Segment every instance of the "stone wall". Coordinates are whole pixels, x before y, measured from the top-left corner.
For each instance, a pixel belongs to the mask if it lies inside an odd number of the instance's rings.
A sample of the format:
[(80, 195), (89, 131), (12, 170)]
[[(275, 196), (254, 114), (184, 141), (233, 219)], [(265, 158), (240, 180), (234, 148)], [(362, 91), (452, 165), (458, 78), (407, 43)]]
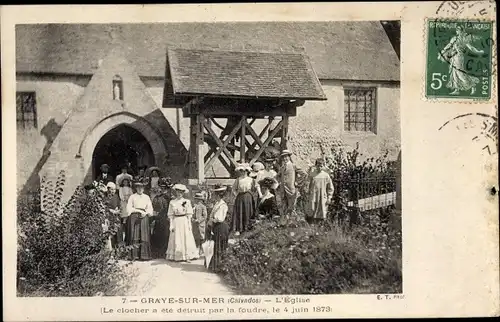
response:
[[(345, 145), (352, 148), (359, 142), (361, 152), (368, 156), (378, 156), (387, 148), (391, 159), (396, 159), (400, 146), (400, 119), (399, 84), (365, 83), (357, 84), (326, 80), (322, 80), (323, 88), (328, 100), (317, 102), (308, 102), (303, 106), (298, 108), (297, 116), (290, 119), (289, 136), (289, 147), (296, 154), (294, 158), (299, 165), (306, 166), (321, 154), (319, 142), (327, 152), (337, 142), (341, 141)], [(70, 114), (71, 110), (77, 106), (90, 80), (88, 76), (21, 76), (18, 77), (17, 91), (35, 91), (37, 96), (38, 122), (38, 130), (19, 130), (17, 140), (17, 158), (18, 188), (24, 187), (27, 182), (36, 178), (44, 158), (44, 149), (47, 150), (58, 135), (61, 127)], [(187, 150), (189, 146), (189, 119), (185, 118), (174, 109), (161, 108), (163, 92), (163, 80), (159, 78), (141, 78), (141, 84), (133, 82), (137, 88), (132, 91), (125, 89), (125, 97), (129, 105), (112, 107), (115, 102), (103, 103), (99, 97), (109, 93), (107, 88), (101, 90), (99, 85), (94, 87), (94, 93), (89, 93), (88, 107), (80, 106), (79, 111), (81, 118), (92, 118), (92, 120), (73, 121), (71, 126), (74, 130), (64, 131), (66, 136), (71, 135), (73, 139), (59, 138), (57, 144), (71, 150), (70, 156), (74, 158), (79, 143), (87, 129), (111, 113), (121, 110), (129, 110), (135, 114), (142, 115), (141, 106), (147, 106), (148, 113), (163, 115), (165, 119), (152, 116), (150, 121), (155, 123), (162, 133), (171, 138), (168, 147), (180, 169), (183, 165), (185, 155), (172, 150)], [(378, 87), (377, 96), (377, 133), (351, 133), (343, 130), (343, 86), (368, 85)], [(123, 69), (116, 64), (121, 61), (115, 59), (113, 64), (108, 65), (109, 72), (100, 77), (108, 78), (113, 76), (112, 68)], [(258, 132), (265, 125), (264, 121), (253, 124)], [(126, 78), (134, 72), (125, 69), (122, 76)], [(134, 92), (141, 93), (139, 97), (131, 98), (127, 96)], [(146, 97), (142, 97), (143, 93), (150, 97), (152, 103), (148, 103)], [(214, 170), (218, 176), (221, 172), (220, 166)], [(93, 105), (99, 105), (100, 110), (94, 110)]]

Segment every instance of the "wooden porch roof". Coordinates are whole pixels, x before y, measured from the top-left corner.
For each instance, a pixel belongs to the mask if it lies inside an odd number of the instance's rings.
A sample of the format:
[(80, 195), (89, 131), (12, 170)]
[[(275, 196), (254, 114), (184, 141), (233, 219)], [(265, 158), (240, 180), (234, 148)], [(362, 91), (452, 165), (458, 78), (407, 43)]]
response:
[(165, 92), (163, 106), (168, 106), (173, 97), (184, 96), (192, 97), (196, 96), (256, 99), (315, 100), (326, 100), (326, 96), (307, 56), (300, 53), (290, 53), (235, 51), (188, 49), (168, 49), (167, 58)]

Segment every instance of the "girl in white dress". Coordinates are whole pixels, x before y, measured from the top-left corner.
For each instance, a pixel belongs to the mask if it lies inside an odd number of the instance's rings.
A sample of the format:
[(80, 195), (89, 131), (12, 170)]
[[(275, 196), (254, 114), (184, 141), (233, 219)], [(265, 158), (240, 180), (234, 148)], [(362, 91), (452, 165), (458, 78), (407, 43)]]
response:
[(192, 230), (191, 221), (193, 210), (190, 200), (184, 198), (184, 194), (189, 191), (183, 184), (177, 184), (172, 187), (176, 198), (169, 202), (168, 214), (170, 225), (170, 233), (166, 257), (167, 260), (180, 261), (189, 261), (198, 258), (199, 253), (197, 248)]

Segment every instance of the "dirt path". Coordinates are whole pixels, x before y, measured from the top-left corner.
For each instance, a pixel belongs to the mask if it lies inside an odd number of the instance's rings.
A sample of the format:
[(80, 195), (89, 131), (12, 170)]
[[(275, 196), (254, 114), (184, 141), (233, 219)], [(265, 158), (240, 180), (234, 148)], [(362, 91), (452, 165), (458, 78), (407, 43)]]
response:
[(188, 296), (211, 295), (229, 295), (233, 294), (231, 290), (223, 284), (219, 276), (206, 270), (203, 264), (203, 259), (196, 260), (189, 263), (180, 263), (172, 262), (162, 259), (143, 262), (134, 262), (128, 269), (134, 271), (133, 287), (130, 290), (128, 295), (133, 296), (142, 296), (146, 295), (157, 296)]

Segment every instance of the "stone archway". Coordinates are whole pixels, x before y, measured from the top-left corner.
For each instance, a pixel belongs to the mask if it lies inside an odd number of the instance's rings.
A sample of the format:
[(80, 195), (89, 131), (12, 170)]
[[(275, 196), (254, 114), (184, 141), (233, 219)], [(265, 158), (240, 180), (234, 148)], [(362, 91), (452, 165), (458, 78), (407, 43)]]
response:
[(165, 142), (162, 138), (157, 129), (143, 118), (128, 112), (123, 112), (108, 116), (90, 128), (85, 134), (78, 151), (77, 157), (81, 158), (81, 162), (84, 177), (87, 182), (96, 176), (92, 161), (93, 154), (100, 141), (106, 134), (115, 129), (124, 125), (133, 129), (140, 133), (146, 140), (152, 151), (156, 165), (163, 169), (165, 160), (168, 154)]

